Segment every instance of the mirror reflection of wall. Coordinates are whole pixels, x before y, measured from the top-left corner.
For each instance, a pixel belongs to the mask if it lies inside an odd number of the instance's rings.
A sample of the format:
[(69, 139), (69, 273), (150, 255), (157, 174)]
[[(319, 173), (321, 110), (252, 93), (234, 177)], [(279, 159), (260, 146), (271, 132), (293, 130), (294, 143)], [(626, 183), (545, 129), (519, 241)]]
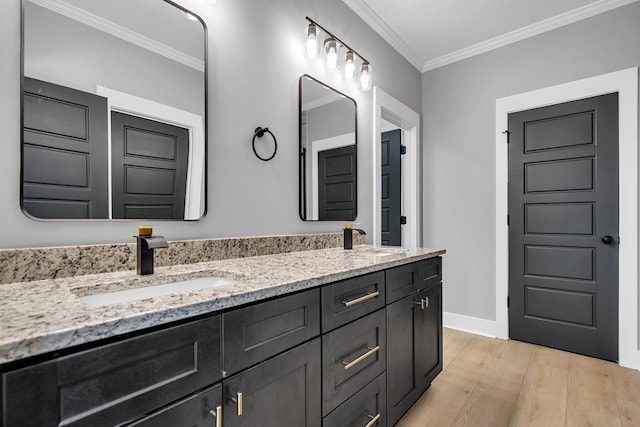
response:
[(338, 221), (354, 221), (357, 214), (357, 110), (355, 101), (343, 94), (327, 86), (310, 76), (304, 75), (300, 79), (300, 215), (303, 220)]
[(189, 20), (186, 12), (170, 3), (156, 0), (129, 1), (125, 0), (23, 0), (23, 92), (23, 166), (22, 208), (27, 214), (40, 219), (107, 219), (111, 218), (160, 219), (198, 219), (205, 213), (205, 127), (205, 29), (202, 22)]

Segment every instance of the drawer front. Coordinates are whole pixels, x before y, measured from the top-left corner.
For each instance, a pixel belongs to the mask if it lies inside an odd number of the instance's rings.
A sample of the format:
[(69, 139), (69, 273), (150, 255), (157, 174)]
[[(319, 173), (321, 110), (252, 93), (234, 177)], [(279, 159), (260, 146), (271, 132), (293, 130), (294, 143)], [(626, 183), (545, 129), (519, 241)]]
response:
[[(222, 386), (218, 385), (181, 401), (129, 425), (131, 427), (155, 427), (178, 426), (207, 427), (222, 426)], [(221, 417), (219, 423), (217, 417)]]
[(413, 263), (389, 269), (385, 272), (386, 282), (386, 292), (387, 290), (386, 300), (387, 304), (400, 299), (417, 291), (420, 283), (419, 274), (418, 263)]
[(419, 278), (421, 282), (420, 288), (431, 287), (429, 286), (438, 285), (442, 280), (442, 257), (437, 257), (422, 261), (418, 263), (419, 271)]
[(325, 287), (321, 289), (322, 303), (322, 332), (327, 332), (379, 309), (385, 306), (385, 281), (384, 272), (378, 272), (342, 281)]
[(386, 322), (384, 310), (380, 310), (323, 336), (323, 381), (323, 416), (328, 414), (365, 385), (370, 382), (385, 370), (386, 356)]
[(4, 427), (57, 425), (72, 426), (88, 425), (97, 426), (111, 426), (135, 419), (217, 381), (221, 378), (220, 354), (220, 315), (211, 318), (124, 340), (4, 374), (4, 403), (8, 409), (3, 415), (5, 419)]
[(320, 312), (319, 289), (314, 289), (302, 293), (284, 297), (239, 309), (223, 314), (223, 341), (224, 345), (223, 368), (227, 376), (253, 365), (316, 336), (320, 334)]
[(224, 427), (320, 427), (321, 421), (321, 363), (320, 359), (321, 347), (320, 338), (316, 338), (223, 381), (224, 412)]
[(387, 427), (386, 406), (386, 374), (383, 373), (323, 419), (323, 427)]

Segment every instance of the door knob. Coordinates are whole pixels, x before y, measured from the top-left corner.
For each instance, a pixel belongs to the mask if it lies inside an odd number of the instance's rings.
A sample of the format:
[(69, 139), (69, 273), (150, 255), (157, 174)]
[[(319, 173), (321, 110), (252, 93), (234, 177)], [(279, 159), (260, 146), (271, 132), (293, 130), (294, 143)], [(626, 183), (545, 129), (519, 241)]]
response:
[(603, 237), (602, 237), (601, 241), (605, 244), (609, 245), (610, 244), (614, 241), (613, 237), (608, 235), (607, 235)]

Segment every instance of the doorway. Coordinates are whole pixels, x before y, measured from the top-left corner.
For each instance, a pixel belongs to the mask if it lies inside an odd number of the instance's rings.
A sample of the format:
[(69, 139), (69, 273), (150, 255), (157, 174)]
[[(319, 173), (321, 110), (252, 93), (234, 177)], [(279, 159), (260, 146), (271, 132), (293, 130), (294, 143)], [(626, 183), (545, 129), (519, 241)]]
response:
[(510, 338), (617, 362), (618, 355), (618, 93), (603, 95), (509, 114), (509, 181), (509, 332)]
[(509, 339), (508, 310), (507, 302), (508, 290), (508, 229), (507, 223), (508, 203), (508, 153), (506, 137), (502, 132), (508, 127), (508, 114), (529, 109), (615, 92), (619, 93), (619, 181), (620, 185), (619, 214), (619, 231), (620, 237), (618, 270), (619, 274), (618, 323), (625, 326), (618, 329), (619, 365), (640, 370), (640, 350), (638, 308), (638, 159), (638, 67), (624, 70), (497, 99), (495, 135), (496, 147), (496, 165), (495, 224), (496, 320), (485, 333), (504, 339)]
[(383, 121), (384, 131), (381, 136), (381, 165), (382, 169), (381, 186), (381, 244), (385, 246), (402, 246), (402, 240), (402, 146), (402, 130), (386, 121)]
[(419, 154), (420, 115), (377, 87), (374, 87), (374, 131), (373, 158), (374, 162), (373, 173), (373, 245), (382, 245), (382, 167), (381, 138), (384, 121), (391, 123), (401, 130), (403, 143), (406, 147), (406, 154), (403, 158), (402, 178), (403, 214), (406, 218), (406, 223), (402, 227), (402, 248), (413, 249), (421, 246), (421, 203), (419, 179)]

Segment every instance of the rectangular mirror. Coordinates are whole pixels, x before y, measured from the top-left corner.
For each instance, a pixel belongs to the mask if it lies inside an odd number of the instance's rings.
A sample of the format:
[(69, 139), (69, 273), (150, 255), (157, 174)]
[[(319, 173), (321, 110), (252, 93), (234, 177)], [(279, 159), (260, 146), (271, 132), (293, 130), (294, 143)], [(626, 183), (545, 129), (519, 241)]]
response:
[(303, 75), (299, 81), (299, 156), (300, 216), (302, 220), (335, 221), (354, 221), (357, 215), (357, 106), (354, 100), (308, 75)]
[(23, 211), (29, 216), (38, 219), (152, 219), (197, 220), (206, 213), (206, 28), (202, 21), (176, 4), (163, 0), (23, 0), (22, 56), (23, 68), (21, 202)]

